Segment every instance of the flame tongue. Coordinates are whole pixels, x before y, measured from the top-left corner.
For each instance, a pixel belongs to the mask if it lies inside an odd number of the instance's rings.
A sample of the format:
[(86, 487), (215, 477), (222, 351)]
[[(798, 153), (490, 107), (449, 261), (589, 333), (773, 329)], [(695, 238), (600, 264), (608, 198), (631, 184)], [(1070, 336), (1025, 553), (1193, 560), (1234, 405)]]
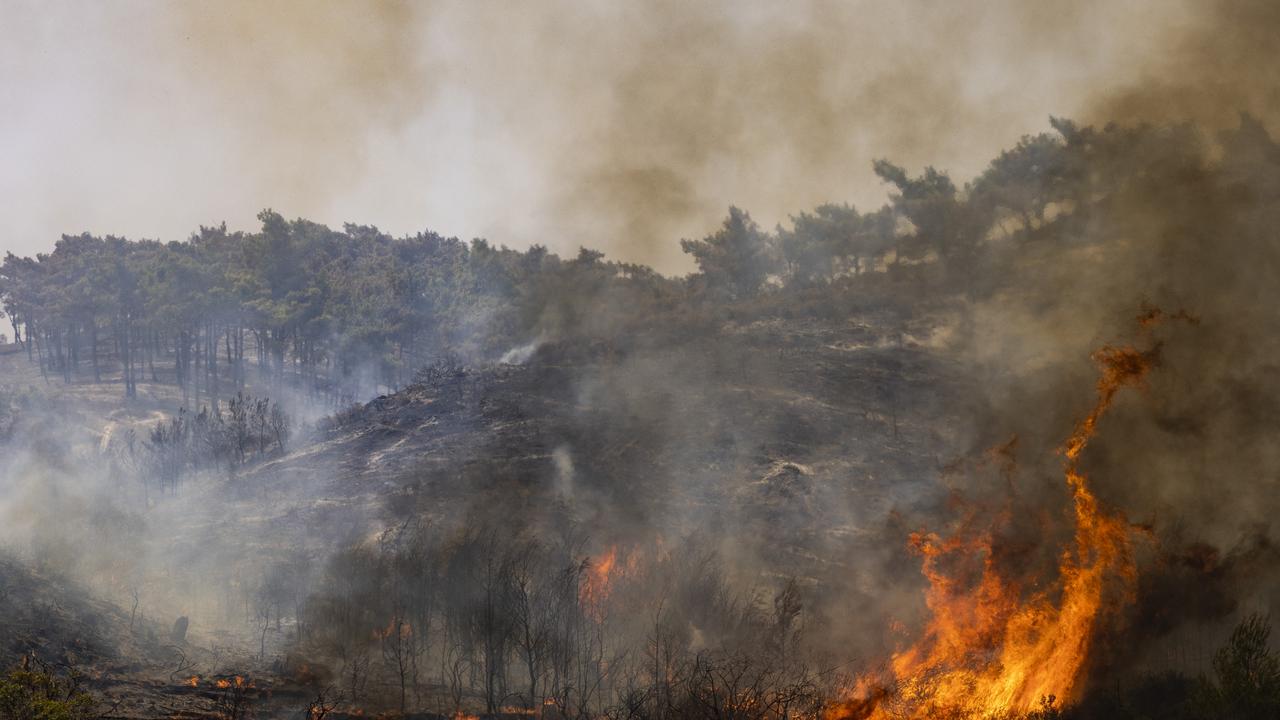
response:
[(586, 572), (579, 590), (579, 601), (585, 607), (596, 608), (606, 600), (612, 591), (611, 583), (617, 562), (618, 550), (617, 546), (613, 545), (603, 554), (590, 560)]
[[(1156, 351), (1106, 347), (1093, 355), (1101, 371), (1094, 406), (1062, 446), (1065, 479), (1073, 498), (1075, 538), (1060, 556), (1057, 576), (1049, 591), (1025, 592), (1021, 583), (1003, 576), (993, 557), (991, 530), (943, 539), (934, 534), (914, 533), (910, 544), (922, 555), (922, 570), (930, 585), (926, 600), (932, 616), (917, 644), (892, 656), (884, 677), (862, 677), (848, 699), (828, 710), (827, 717), (878, 720), (890, 718), (984, 717), (1034, 709), (1045, 701), (1068, 701), (1077, 695), (1098, 623), (1107, 611), (1131, 596), (1137, 573), (1130, 549), (1130, 530), (1123, 517), (1102, 510), (1077, 462), (1120, 387), (1139, 384), (1156, 359)], [(977, 583), (963, 583), (945, 562), (954, 558), (980, 558)]]

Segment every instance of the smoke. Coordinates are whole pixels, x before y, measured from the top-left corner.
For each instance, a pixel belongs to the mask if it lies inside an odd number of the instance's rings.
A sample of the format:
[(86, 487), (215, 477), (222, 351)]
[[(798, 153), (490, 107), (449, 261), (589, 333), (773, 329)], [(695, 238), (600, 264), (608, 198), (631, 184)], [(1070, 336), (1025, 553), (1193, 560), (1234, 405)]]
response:
[(501, 357), (498, 362), (502, 364), (508, 364), (521, 365), (527, 362), (534, 354), (542, 343), (542, 339), (535, 339), (534, 341), (513, 347), (505, 352)]
[(262, 189), (275, 188), (261, 197), (283, 205), (329, 203), (340, 187), (328, 178), (366, 176), (372, 172), (364, 139), (372, 135), (398, 132), (420, 113), (437, 89), (431, 68), (418, 49), (430, 21), (409, 2), (316, 5), (311, 3), (196, 2), (167, 9), (158, 17), (158, 52), (177, 72), (173, 83), (196, 85), (199, 94), (213, 101), (204, 109), (215, 117), (214, 125), (242, 136), (222, 139), (226, 150), (235, 155), (237, 165), (254, 169), (254, 180)]
[(1242, 111), (1273, 124), (1280, 109), (1280, 52), (1272, 40), (1280, 26), (1280, 8), (1265, 0), (1221, 0), (1192, 4), (1190, 16), (1163, 29), (1154, 30), (1160, 52), (1144, 57), (1136, 79), (1099, 91), (1088, 116), (1096, 121), (1194, 121), (1211, 128), (1232, 126)]
[[(1031, 247), (1010, 271), (1015, 283), (1005, 294), (975, 306), (968, 349), (977, 363), (994, 373), (986, 378), (1000, 428), (982, 441), (996, 442), (1027, 415), (1014, 410), (1030, 403), (1061, 420), (1079, 409), (1089, 373), (1088, 352), (1106, 342), (1162, 343), (1162, 365), (1143, 394), (1119, 407), (1110, 434), (1103, 432), (1099, 462), (1117, 475), (1107, 490), (1118, 501), (1148, 513), (1185, 513), (1193, 525), (1229, 547), (1242, 527), (1254, 527), (1271, 516), (1271, 494), (1260, 490), (1276, 466), (1270, 438), (1277, 419), (1269, 409), (1280, 391), (1276, 381), (1277, 326), (1267, 308), (1276, 296), (1272, 275), (1279, 260), (1270, 230), (1275, 218), (1277, 146), (1266, 128), (1277, 119), (1273, 37), (1280, 15), (1270, 2), (1203, 3), (1186, 22), (1158, 32), (1164, 52), (1144, 58), (1140, 82), (1117, 89), (1099, 89), (1090, 111), (1097, 118), (1129, 123), (1073, 139), (1081, 150), (1128, 177), (1111, 179), (1109, 206), (1055, 235), (1056, 246)], [(1171, 324), (1141, 332), (1133, 318), (1148, 306), (1191, 312), (1200, 322)], [(1153, 130), (1136, 128), (1138, 122), (1154, 123)]]
[[(1141, 391), (1122, 396), (1084, 459), (1087, 472), (1103, 501), (1149, 530), (1136, 604), (1096, 660), (1112, 672), (1137, 661), (1197, 672), (1206, 668), (1174, 653), (1209, 627), (1216, 636), (1233, 615), (1277, 608), (1277, 573), (1272, 563), (1280, 460), (1274, 440), (1280, 424), (1276, 357), (1280, 327), (1268, 309), (1277, 299), (1273, 278), (1280, 261), (1272, 231), (1277, 220), (1275, 51), (1270, 42), (1280, 16), (1270, 3), (1225, 2), (1200, 5), (1184, 23), (1155, 31), (1161, 51), (1141, 58), (1136, 81), (1096, 90), (1083, 117), (1099, 123), (1118, 122), (1092, 131), (1068, 127), (1065, 142), (1104, 171), (1090, 180), (1109, 200), (1065, 221), (1018, 251), (1019, 260), (1004, 269), (1013, 282), (996, 296), (972, 304), (964, 347), (984, 396), (971, 442), (975, 453), (1019, 433), (1017, 503), (1031, 507), (1064, 508), (1055, 444), (1084, 410), (1091, 382), (1090, 351), (1107, 343), (1159, 349), (1160, 362)], [(1153, 307), (1193, 314), (1196, 321), (1140, 326), (1136, 318)], [(1054, 536), (1039, 524), (1012, 531), (1012, 542), (1043, 543)], [(973, 484), (970, 493), (1004, 492), (997, 487)]]
[(668, 272), (690, 269), (676, 241), (714, 229), (730, 202), (749, 209), (767, 226), (818, 202), (846, 200), (873, 207), (885, 199), (869, 160), (886, 155), (913, 168), (929, 163), (969, 177), (1012, 138), (1043, 128), (1047, 114), (1078, 116), (1101, 88), (1134, 83), (1143, 59), (1157, 55), (1189, 14), (1180, 4), (1088, 2), (1050, 8), (1008, 1), (989, 5), (812, 1), (781, 6), (732, 3), (397, 3), (190, 3), (161, 7), (17, 6), (0, 53), (14, 80), (5, 84), (14, 110), (0, 134), (21, 170), (3, 176), (11, 248), (28, 252), (48, 247), (60, 233), (82, 230), (179, 240), (201, 222), (248, 228), (263, 205), (330, 224), (376, 217), (396, 234), (431, 228), (462, 237), (481, 235), (516, 246), (540, 243), (569, 254), (582, 244)]

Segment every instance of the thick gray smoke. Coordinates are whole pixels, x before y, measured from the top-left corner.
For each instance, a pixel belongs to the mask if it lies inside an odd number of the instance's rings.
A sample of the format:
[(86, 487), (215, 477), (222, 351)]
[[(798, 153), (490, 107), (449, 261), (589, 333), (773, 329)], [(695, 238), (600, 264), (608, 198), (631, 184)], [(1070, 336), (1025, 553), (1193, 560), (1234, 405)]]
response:
[(553, 2), (514, 6), (508, 3), (196, 3), (102, 7), (18, 4), (6, 19), (1, 53), (13, 110), (0, 127), (16, 159), (4, 176), (3, 211), (11, 224), (2, 247), (29, 253), (47, 249), (60, 233), (90, 231), (179, 240), (200, 222), (247, 229), (262, 206), (328, 223), (374, 220), (397, 235), (427, 227), (466, 238), (482, 235), (517, 247), (539, 242), (567, 254), (583, 244), (669, 272), (690, 269), (675, 240), (704, 234), (732, 202), (751, 210), (768, 226), (803, 208), (836, 199), (877, 206), (885, 196), (868, 163), (882, 155), (916, 168), (929, 163), (968, 177), (1020, 134), (1043, 128), (1047, 114), (1079, 116), (1100, 89), (1138, 81), (1146, 58), (1163, 55), (1167, 29), (1196, 26), (1199, 11), (1171, 2), (1115, 3), (1093, 1), (1065, 5), (812, 2), (786, 4)]

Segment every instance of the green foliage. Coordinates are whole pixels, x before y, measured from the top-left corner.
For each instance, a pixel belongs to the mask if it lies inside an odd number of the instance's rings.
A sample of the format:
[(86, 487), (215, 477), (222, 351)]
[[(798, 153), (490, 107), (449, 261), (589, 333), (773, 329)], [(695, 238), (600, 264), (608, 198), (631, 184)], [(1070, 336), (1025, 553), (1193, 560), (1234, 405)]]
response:
[(1212, 677), (1192, 677), (1176, 672), (1165, 672), (1128, 679), (1092, 689), (1080, 703), (1064, 706), (1050, 698), (1043, 699), (1040, 708), (1018, 716), (1018, 720), (1269, 720), (1280, 717), (1280, 661), (1270, 647), (1271, 626), (1265, 616), (1251, 615), (1240, 622), (1224, 645), (1214, 655)]
[(46, 667), (28, 660), (23, 667), (13, 669), (0, 679), (0, 718), (7, 720), (86, 720), (93, 717), (93, 701), (87, 694), (79, 690), (73, 680), (59, 677)]
[(842, 274), (858, 275), (867, 270), (867, 266), (876, 264), (894, 244), (894, 226), (891, 209), (887, 208), (870, 215), (860, 215), (852, 206), (827, 204), (818, 207), (812, 212), (792, 217), (792, 230), (778, 228), (777, 244), (785, 265), (787, 285), (802, 287), (829, 281)]
[[(394, 238), (375, 227), (349, 224), (338, 230), (264, 209), (258, 232), (229, 232), (225, 226), (202, 227), (186, 242), (164, 243), (87, 235), (62, 236), (51, 253), (27, 259), (8, 254), (0, 267), (0, 301), (23, 351), (45, 371), (72, 383), (92, 369), (93, 380), (120, 381), (131, 396), (140, 378), (173, 382), (198, 396), (225, 397), (244, 389), (250, 371), (261, 381), (307, 383), (336, 407), (360, 395), (410, 383), (415, 371), (446, 352), (470, 361), (498, 359), (514, 347), (565, 336), (615, 343), (641, 329), (695, 328), (715, 318), (793, 317), (985, 298), (1012, 289), (1035, 270), (1041, 287), (1070, 287), (1091, 263), (1118, 265), (1108, 254), (1143, 253), (1142, 237), (1197, 259), (1183, 284), (1194, 282), (1201, 269), (1243, 254), (1259, 256), (1255, 271), (1268, 267), (1274, 242), (1257, 228), (1275, 227), (1280, 149), (1260, 124), (1246, 117), (1211, 153), (1194, 126), (1079, 126), (1067, 120), (1050, 119), (1056, 134), (1029, 135), (997, 157), (977, 179), (961, 188), (947, 173), (929, 166), (916, 175), (885, 159), (872, 167), (890, 189), (889, 204), (869, 214), (841, 204), (825, 204), (791, 217), (789, 226), (766, 232), (743, 210), (732, 206), (720, 229), (700, 239), (680, 241), (699, 269), (686, 279), (665, 278), (646, 266), (611, 261), (589, 248), (563, 259), (539, 244), (520, 252), (479, 239), (467, 242), (429, 232)], [(1208, 246), (1211, 238), (1241, 250), (1230, 254)], [(1048, 253), (1057, 247), (1101, 252)]]
[(1046, 134), (1023, 137), (1014, 149), (1002, 152), (991, 164), (987, 171), (975, 182), (973, 190), (974, 203), (985, 205), (987, 210), (1010, 216), (1016, 220), (1020, 234), (1024, 237), (1045, 225), (1047, 211), (1052, 203), (1069, 200), (1070, 189), (1077, 184), (1078, 179), (1072, 173), (1072, 158), (1062, 140)]
[(731, 207), (728, 216), (719, 231), (701, 240), (681, 240), (682, 250), (695, 258), (709, 290), (732, 299), (749, 298), (758, 292), (771, 272), (778, 266), (771, 249), (768, 237), (750, 217), (748, 213), (736, 207)]
[(1234, 630), (1227, 644), (1216, 652), (1213, 660), (1214, 684), (1205, 690), (1203, 700), (1210, 717), (1237, 720), (1257, 720), (1280, 717), (1280, 658), (1273, 653), (1270, 644), (1271, 627), (1268, 618), (1255, 614), (1243, 620)]
[(891, 196), (895, 210), (911, 224), (913, 232), (898, 238), (895, 249), (895, 263), (905, 260), (918, 261), (933, 255), (943, 259), (945, 268), (957, 285), (970, 282), (982, 249), (981, 244), (991, 225), (991, 216), (987, 206), (979, 202), (968, 202), (946, 173), (928, 166), (920, 176), (911, 179), (904, 169), (884, 160), (874, 162), (875, 173), (896, 188), (897, 192)]

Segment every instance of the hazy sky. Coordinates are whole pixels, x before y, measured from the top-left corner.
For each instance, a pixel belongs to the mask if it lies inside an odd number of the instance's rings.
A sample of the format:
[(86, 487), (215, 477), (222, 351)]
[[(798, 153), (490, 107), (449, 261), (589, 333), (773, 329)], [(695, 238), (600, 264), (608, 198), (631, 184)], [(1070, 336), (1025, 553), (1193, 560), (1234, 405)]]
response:
[(1191, 7), (1175, 0), (1050, 2), (478, 2), (428, 3), (0, 2), (0, 249), (26, 254), (48, 250), (60, 234), (86, 231), (170, 240), (185, 238), (202, 223), (253, 230), (262, 207), (331, 224), (358, 222), (399, 234), (425, 229), (522, 247), (535, 241), (570, 254), (582, 243), (671, 272), (686, 269), (677, 241), (713, 230), (733, 202), (767, 225), (826, 200), (878, 207), (887, 193), (871, 173), (871, 160), (882, 155), (916, 170), (931, 163), (967, 180), (1020, 135), (1047, 130), (1049, 114), (1085, 118), (1100, 91), (1140, 83), (1171, 40), (1199, 21)]

